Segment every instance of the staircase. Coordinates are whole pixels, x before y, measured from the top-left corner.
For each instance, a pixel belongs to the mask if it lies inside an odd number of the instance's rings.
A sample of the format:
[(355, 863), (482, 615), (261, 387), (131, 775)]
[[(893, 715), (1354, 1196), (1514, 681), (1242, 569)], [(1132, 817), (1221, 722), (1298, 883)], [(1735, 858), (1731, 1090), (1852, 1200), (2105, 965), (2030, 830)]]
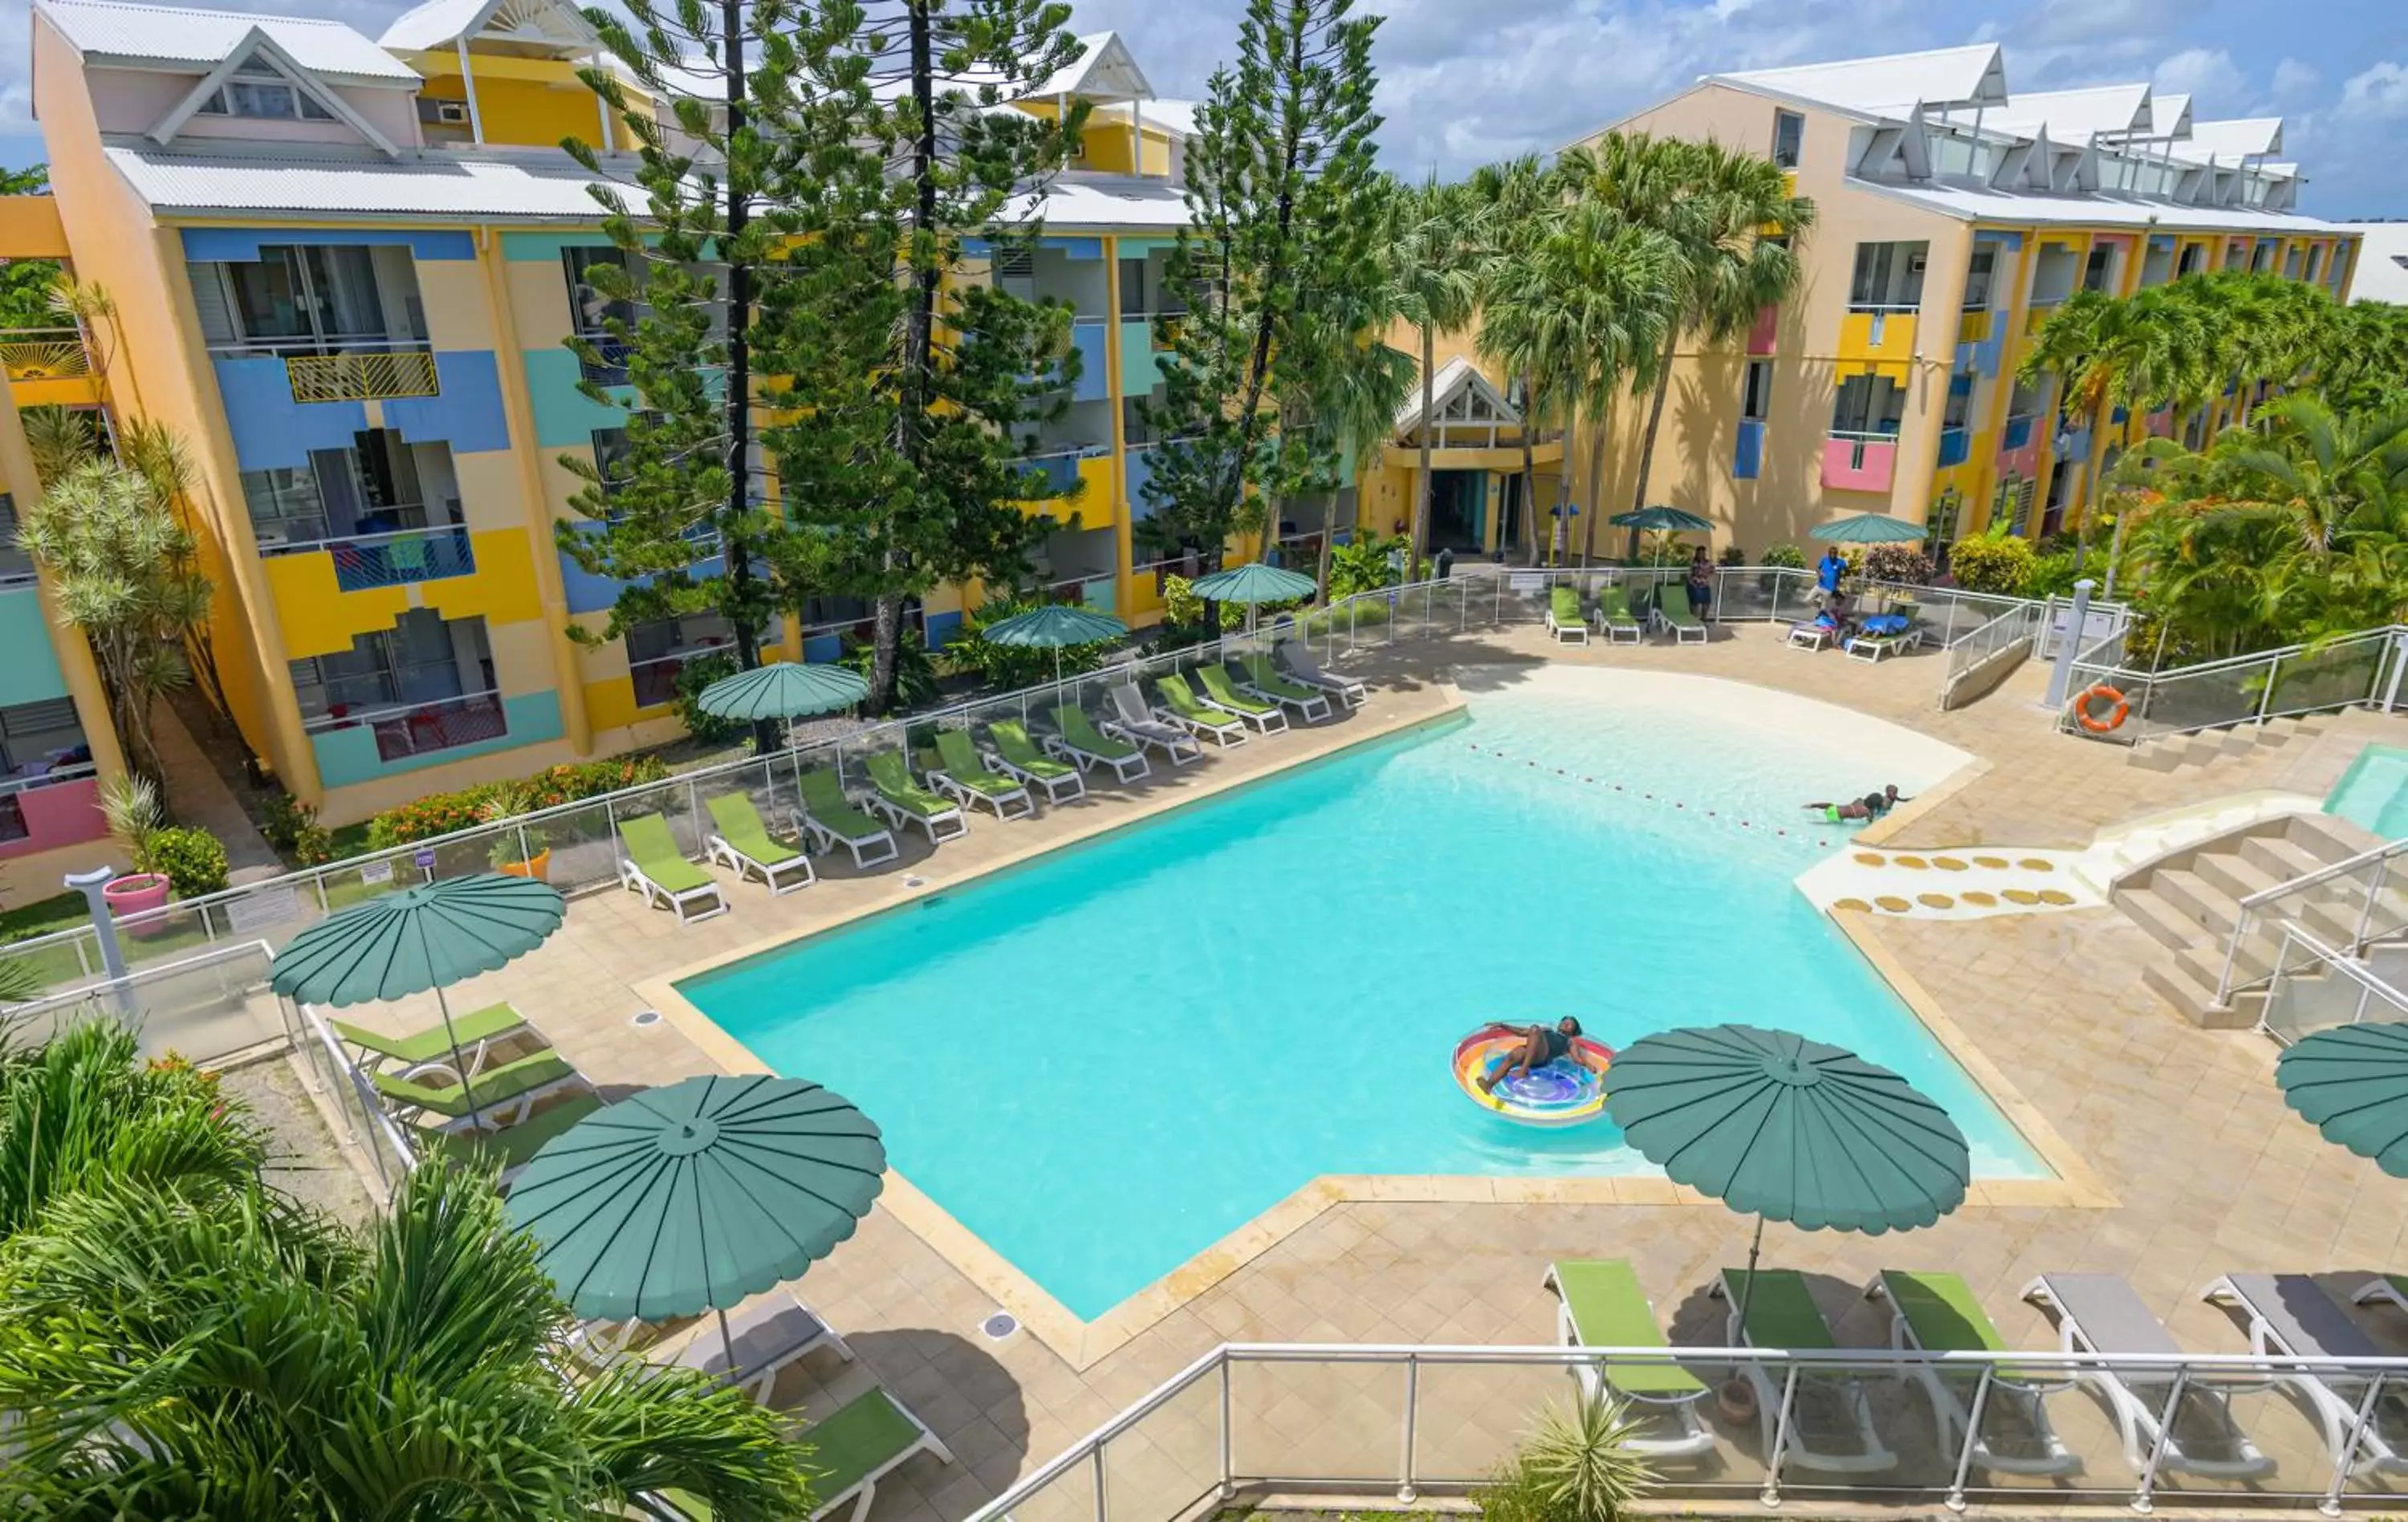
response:
[(2312, 738), (2329, 725), (2331, 713), (2319, 713), (2270, 720), (2262, 725), (2246, 722), (2226, 728), (2156, 737), (2138, 741), (2127, 754), (2127, 765), (2169, 773), (2189, 768), (2202, 767), (2219, 760), (2242, 757), (2280, 747), (2298, 738)]
[[(2172, 955), (2143, 969), (2143, 981), (2195, 1024), (2214, 1028), (2242, 1028), (2256, 1025), (2264, 1003), (2263, 989), (2236, 993), (2229, 1006), (2215, 1003), (2234, 930), (2244, 917), (2240, 901), (2381, 846), (2382, 839), (2347, 821), (2321, 813), (2300, 813), (2254, 823), (2158, 858), (2116, 882), (2111, 901)], [(2268, 907), (2277, 912), (2257, 914), (2233, 957), (2233, 982), (2241, 985), (2263, 980), (2272, 971), (2283, 940), (2278, 921), (2288, 918), (2331, 944), (2345, 946), (2356, 938), (2364, 906), (2362, 883), (2353, 875), (2301, 889)], [(2408, 923), (2408, 880), (2384, 889), (2391, 924)]]

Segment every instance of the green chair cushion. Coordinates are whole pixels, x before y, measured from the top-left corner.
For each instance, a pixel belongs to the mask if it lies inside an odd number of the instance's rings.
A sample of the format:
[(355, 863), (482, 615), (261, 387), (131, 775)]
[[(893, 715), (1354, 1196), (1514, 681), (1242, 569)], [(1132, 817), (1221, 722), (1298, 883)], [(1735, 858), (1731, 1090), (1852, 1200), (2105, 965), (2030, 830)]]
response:
[[(577, 1069), (558, 1053), (547, 1050), (476, 1074), (471, 1082), (477, 1108), (486, 1108), (509, 1101), (537, 1089), (576, 1075)], [(472, 1112), (467, 1090), (456, 1085), (433, 1085), (380, 1072), (370, 1075), (379, 1093), (393, 1100), (450, 1118), (462, 1118)]]
[(1139, 754), (1136, 746), (1105, 736), (1096, 730), (1082, 710), (1064, 705), (1054, 710), (1055, 721), (1065, 739), (1077, 749), (1085, 753), (1112, 759), (1130, 759)]
[(988, 727), (999, 754), (1012, 766), (1039, 777), (1060, 778), (1076, 775), (1076, 767), (1044, 755), (1030, 739), (1017, 721), (996, 721)]
[(2006, 1351), (2007, 1344), (1966, 1282), (1956, 1273), (1883, 1270), (1881, 1275), (1885, 1290), (1923, 1347), (1937, 1352)]
[(883, 1389), (874, 1389), (843, 1406), (799, 1434), (799, 1440), (810, 1447), (813, 1463), (819, 1472), (812, 1483), (816, 1494), (838, 1497), (921, 1441), (921, 1429), (898, 1409)]
[(1803, 1276), (1796, 1271), (1760, 1270), (1756, 1272), (1753, 1294), (1744, 1292), (1749, 1276), (1745, 1270), (1727, 1269), (1722, 1271), (1725, 1292), (1736, 1305), (1744, 1293), (1748, 1306), (1743, 1332), (1750, 1344), (1760, 1347), (1802, 1350), (1835, 1348), (1836, 1344), (1827, 1322), (1813, 1301)]
[(676, 895), (712, 884), (710, 875), (684, 857), (662, 815), (643, 814), (619, 820), (618, 830), (628, 857), (646, 878), (662, 890)]
[(806, 812), (817, 823), (845, 840), (868, 840), (885, 833), (877, 823), (845, 797), (839, 778), (828, 768), (812, 768), (801, 772), (798, 783)]
[(1578, 594), (1572, 587), (1558, 585), (1551, 590), (1552, 610), (1558, 623), (1579, 623), (1580, 619)]
[(870, 755), (866, 764), (872, 784), (885, 800), (916, 815), (926, 817), (953, 811), (953, 805), (912, 783), (906, 772), (901, 755), (892, 751)]
[(454, 1040), (463, 1048), (497, 1038), (526, 1027), (527, 1022), (509, 1003), (503, 1002), (454, 1018), (449, 1032), (440, 1022), (401, 1037), (389, 1037), (343, 1021), (328, 1022), (340, 1040), (408, 1067), (441, 1060), (452, 1055)]
[(707, 805), (722, 838), (747, 857), (765, 867), (773, 867), (800, 858), (801, 853), (772, 839), (749, 797), (741, 794), (731, 794), (709, 798)]
[(1213, 702), (1238, 711), (1254, 714), (1262, 714), (1277, 711), (1276, 703), (1248, 696), (1238, 693), (1225, 672), (1215, 667), (1200, 668), (1198, 674), (1208, 694)]
[[(1557, 1285), (1581, 1343), (1587, 1346), (1642, 1348), (1669, 1346), (1628, 1261), (1624, 1259), (1559, 1262), (1553, 1267)], [(1660, 1398), (1702, 1393), (1705, 1386), (1678, 1365), (1608, 1365), (1607, 1377), (1620, 1391)]]

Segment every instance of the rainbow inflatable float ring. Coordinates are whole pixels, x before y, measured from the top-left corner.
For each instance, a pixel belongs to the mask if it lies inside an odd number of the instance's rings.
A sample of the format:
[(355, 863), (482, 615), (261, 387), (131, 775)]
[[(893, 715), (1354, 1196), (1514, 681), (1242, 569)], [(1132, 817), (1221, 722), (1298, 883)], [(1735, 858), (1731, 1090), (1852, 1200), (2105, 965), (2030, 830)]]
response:
[(1521, 1124), (1551, 1127), (1581, 1124), (1601, 1116), (1606, 1101), (1605, 1074), (1613, 1054), (1611, 1049), (1584, 1036), (1573, 1039), (1573, 1053), (1530, 1072), (1519, 1074), (1485, 1092), (1479, 1082), (1504, 1066), (1520, 1051), (1526, 1038), (1524, 1030), (1491, 1026), (1464, 1038), (1455, 1049), (1453, 1064), (1454, 1077), (1464, 1093), (1482, 1108)]

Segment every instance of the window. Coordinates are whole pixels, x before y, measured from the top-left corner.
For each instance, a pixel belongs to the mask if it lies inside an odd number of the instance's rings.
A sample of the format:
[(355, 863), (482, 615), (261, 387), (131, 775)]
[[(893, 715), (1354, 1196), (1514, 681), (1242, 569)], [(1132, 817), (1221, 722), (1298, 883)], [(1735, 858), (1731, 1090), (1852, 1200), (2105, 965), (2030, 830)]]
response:
[(2322, 245), (2310, 247), (2307, 253), (2302, 278), (2306, 282), (2314, 283), (2318, 278), (2323, 252)]
[(608, 496), (624, 484), (631, 467), (627, 459), (629, 449), (627, 432), (624, 427), (592, 430), (591, 438), (595, 468), (601, 480), (603, 494)]
[(392, 628), (355, 637), (350, 650), (289, 662), (299, 708), (305, 720), (347, 716), (352, 711), (423, 704), (492, 689), (491, 661), (481, 616), (450, 622), (432, 610), (417, 609), (402, 612)]
[(606, 322), (613, 320), (631, 324), (636, 318), (635, 303), (608, 297), (591, 282), (589, 272), (603, 266), (619, 272), (632, 288), (640, 285), (640, 266), (632, 265), (627, 251), (613, 246), (580, 246), (563, 248), (562, 256), (568, 289), (574, 330), (580, 336), (596, 338), (607, 335)]
[(1137, 319), (1151, 315), (1151, 309), (1147, 303), (1150, 261), (1144, 258), (1123, 258), (1118, 261), (1120, 315), (1125, 319)]
[(1961, 385), (1952, 382), (1944, 403), (1942, 425), (1944, 429), (1954, 430), (1966, 428), (1970, 421), (1972, 389), (1970, 384)]
[(0, 491), (0, 582), (31, 578), (34, 573), (33, 561), (18, 543), (18, 522), (12, 495)]
[(53, 768), (90, 763), (91, 755), (72, 700), (64, 698), (0, 707), (0, 770), (11, 777), (38, 777)]
[(2186, 277), (2198, 272), (2204, 260), (2205, 251), (2204, 245), (2194, 243), (2184, 246), (2179, 256), (2177, 277)]
[(1996, 245), (1982, 243), (1975, 246), (1969, 260), (1967, 280), (1961, 305), (1964, 309), (1970, 310), (1986, 308), (1989, 304), (1997, 260)]
[(1747, 362), (1742, 391), (1742, 419), (1760, 422), (1768, 419), (1772, 366), (1770, 359), (1755, 359)]
[(1804, 121), (1801, 113), (1776, 109), (1771, 151), (1772, 161), (1777, 166), (1792, 170), (1799, 165)]
[(2094, 292), (2104, 292), (2108, 287), (2114, 251), (2112, 246), (2093, 248), (2088, 254), (2082, 281), (2083, 289)]
[(265, 69), (238, 71), (225, 86), (211, 94), (197, 109), (197, 114), (249, 119), (322, 122), (337, 120), (314, 96), (300, 89), (283, 75)]

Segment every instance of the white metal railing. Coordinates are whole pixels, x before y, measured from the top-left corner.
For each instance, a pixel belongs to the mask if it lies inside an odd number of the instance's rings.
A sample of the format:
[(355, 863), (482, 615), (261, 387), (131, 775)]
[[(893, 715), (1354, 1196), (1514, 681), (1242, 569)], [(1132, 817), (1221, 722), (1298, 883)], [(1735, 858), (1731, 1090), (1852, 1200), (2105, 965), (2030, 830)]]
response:
[(1990, 661), (2012, 649), (2018, 641), (2027, 642), (2027, 658), (2036, 652), (2048, 621), (2048, 604), (2042, 603), (2013, 607), (1946, 645), (1941, 701), (1944, 708), (1952, 703), (1961, 684)]
[(0, 778), (0, 796), (7, 796), (96, 777), (96, 764), (88, 761), (55, 767), (36, 776), (10, 775)]
[[(2118, 1500), (2143, 1514), (2158, 1501), (2229, 1507), (2237, 1494), (2218, 1472), (2245, 1473), (2252, 1502), (2280, 1496), (2337, 1513), (2344, 1500), (2398, 1500), (2370, 1456), (2389, 1398), (2408, 1389), (2408, 1358), (2319, 1359), (2252, 1356), (2105, 1356), (2059, 1352), (1935, 1353), (1914, 1349), (1596, 1348), (1227, 1343), (1212, 1350), (970, 1515), (968, 1522), (1173, 1522), (1251, 1494), (1390, 1490), (1408, 1503), (1429, 1491), (1462, 1493), (1492, 1481), (1541, 1410), (1569, 1400), (1576, 1381), (1612, 1383), (1614, 1371), (1678, 1368), (1706, 1381), (1735, 1380), (1755, 1409), (1727, 1416), (1707, 1399), (1683, 1408), (1632, 1403), (1680, 1450), (1656, 1457), (1654, 1496), (1704, 1500), (1751, 1494), (1775, 1504), (1788, 1489), (1962, 1509), (1971, 1497), (2042, 1504)], [(2064, 1404), (2077, 1389), (2106, 1408), (2110, 1420), (2093, 1420)], [(2000, 1451), (2018, 1442), (2046, 1455), (2043, 1464)], [(2050, 1421), (2052, 1402), (2075, 1420)]]
[(2297, 644), (2159, 671), (2141, 670), (2079, 656), (2072, 670), (2075, 690), (2104, 684), (2121, 694), (2128, 708), (2128, 720), (2112, 731), (2097, 734), (2081, 728), (2071, 706), (2057, 719), (2060, 729), (2088, 738), (2124, 744), (2368, 704), (2390, 712), (2397, 705), (2402, 675), (2408, 671), (2408, 625), (2396, 625), (2365, 630), (2325, 642)]
[(2317, 1031), (2372, 1019), (2388, 1022), (2408, 1021), (2408, 994), (2390, 984), (2361, 959), (2336, 949), (2293, 922), (2281, 925), (2283, 939), (2268, 983), (2267, 998), (2256, 1028), (2287, 1045)]
[(2239, 899), (2236, 922), (2228, 940), (2215, 998), (2216, 1006), (2229, 1007), (2236, 995), (2252, 991), (2272, 980), (2273, 968), (2261, 968), (2250, 949), (2269, 923), (2315, 915), (2344, 940), (2346, 955), (2357, 955), (2372, 941), (2408, 933), (2408, 886), (2386, 896), (2396, 874), (2391, 863), (2408, 852), (2408, 837), (2376, 846)]
[(248, 337), (207, 346), (208, 354), (226, 357), (295, 357), (328, 356), (359, 353), (428, 352), (431, 348), (430, 338), (381, 334), (267, 337)]
[(303, 1005), (297, 1010), (301, 1027), (296, 1041), (305, 1072), (316, 1080), (329, 1109), (340, 1123), (343, 1139), (366, 1152), (388, 1199), (415, 1164), (415, 1151), (386, 1108), (370, 1081), (361, 1072), (315, 1005)]
[(6, 1009), (6, 1019), (32, 1039), (46, 1039), (50, 1030), (65, 1020), (101, 1014), (125, 1019), (135, 1027), (146, 1057), (161, 1057), (172, 1052), (204, 1067), (291, 1037), (291, 1032), (273, 1010), (280, 1002), (265, 990), (274, 952), (265, 940), (255, 940), (206, 945), (174, 960), (130, 969), (123, 978), (105, 979), (68, 992), (48, 995)]
[(1830, 438), (1860, 443), (1898, 443), (1901, 435), (1896, 427), (1885, 429), (1851, 429), (1835, 426), (1828, 430)]

